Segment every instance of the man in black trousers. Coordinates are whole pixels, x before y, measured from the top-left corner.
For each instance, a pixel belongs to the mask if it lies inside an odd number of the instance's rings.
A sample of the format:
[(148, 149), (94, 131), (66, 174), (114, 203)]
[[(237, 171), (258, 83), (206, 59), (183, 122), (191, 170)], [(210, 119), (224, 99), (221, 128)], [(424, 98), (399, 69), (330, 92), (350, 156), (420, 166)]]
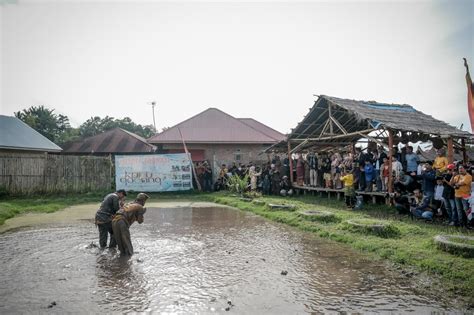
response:
[(107, 195), (102, 202), (100, 207), (96, 213), (95, 222), (98, 228), (99, 232), (99, 244), (102, 249), (107, 246), (107, 242), (108, 234), (110, 234), (110, 239), (109, 248), (115, 248), (117, 244), (113, 236), (112, 223), (112, 219), (115, 214), (124, 203), (125, 197), (127, 194), (125, 190), (121, 189)]

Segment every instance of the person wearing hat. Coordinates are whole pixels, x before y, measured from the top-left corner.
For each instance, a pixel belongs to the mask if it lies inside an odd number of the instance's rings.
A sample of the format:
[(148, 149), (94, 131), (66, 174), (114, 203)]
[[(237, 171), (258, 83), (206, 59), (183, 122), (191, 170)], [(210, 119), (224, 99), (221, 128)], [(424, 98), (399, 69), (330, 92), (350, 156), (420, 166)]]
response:
[(113, 236), (112, 225), (112, 218), (119, 209), (123, 205), (125, 198), (127, 194), (125, 190), (120, 189), (115, 192), (108, 194), (103, 200), (99, 208), (96, 213), (95, 219), (95, 223), (98, 228), (99, 232), (99, 242), (100, 248), (105, 248), (107, 244), (108, 235), (110, 234), (110, 240), (109, 247), (112, 248), (116, 247), (116, 243)]
[(131, 256), (133, 253), (133, 247), (131, 241), (130, 233), (129, 229), (132, 224), (136, 221), (140, 224), (142, 224), (144, 220), (144, 213), (146, 212), (146, 208), (144, 206), (149, 196), (144, 193), (139, 193), (134, 201), (126, 204), (117, 212), (112, 221), (112, 227), (116, 243), (120, 252), (122, 256)]

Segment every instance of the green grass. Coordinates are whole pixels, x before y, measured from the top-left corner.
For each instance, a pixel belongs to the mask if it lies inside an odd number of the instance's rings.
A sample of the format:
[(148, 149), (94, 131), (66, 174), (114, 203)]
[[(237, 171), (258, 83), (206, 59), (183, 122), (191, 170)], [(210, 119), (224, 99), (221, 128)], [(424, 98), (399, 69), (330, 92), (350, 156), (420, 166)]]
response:
[[(205, 196), (209, 200), (219, 203), (228, 205), (263, 216), (268, 219), (293, 226), (301, 230), (310, 232), (320, 237), (346, 244), (356, 250), (372, 255), (377, 258), (384, 259), (403, 267), (413, 268), (420, 272), (424, 272), (439, 278), (445, 290), (455, 296), (461, 293), (470, 305), (474, 305), (474, 298), (471, 293), (474, 292), (474, 259), (465, 258), (445, 252), (437, 248), (433, 241), (433, 237), (439, 234), (462, 235), (473, 235), (472, 232), (436, 223), (427, 223), (423, 221), (413, 220), (407, 216), (401, 216), (397, 214), (395, 209), (384, 205), (366, 205), (363, 211), (350, 211), (345, 209), (343, 202), (310, 196), (299, 196), (291, 198), (265, 197), (259, 198), (268, 203), (275, 203), (290, 202), (296, 205), (298, 210), (317, 210), (330, 211), (343, 222), (330, 222), (310, 221), (299, 215), (297, 211), (293, 212), (283, 211), (269, 211), (265, 206), (241, 201), (224, 193), (219, 193)], [(381, 221), (390, 225), (395, 232), (382, 236), (346, 228), (345, 221), (355, 219), (371, 223)]]

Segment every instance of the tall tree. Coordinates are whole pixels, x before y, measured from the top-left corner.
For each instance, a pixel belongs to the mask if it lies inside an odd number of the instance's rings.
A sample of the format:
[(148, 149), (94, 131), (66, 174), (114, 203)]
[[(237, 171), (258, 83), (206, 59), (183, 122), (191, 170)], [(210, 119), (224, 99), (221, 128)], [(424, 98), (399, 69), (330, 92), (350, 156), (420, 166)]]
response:
[(31, 106), (30, 108), (14, 113), (15, 116), (50, 140), (58, 144), (61, 144), (71, 139), (70, 138), (75, 136), (74, 130), (70, 125), (68, 117), (60, 114), (58, 115), (54, 113), (54, 109), (49, 109), (41, 105), (39, 106)]
[(94, 136), (95, 135), (108, 130), (116, 128), (120, 128), (134, 133), (145, 138), (151, 137), (154, 134), (153, 127), (154, 126), (148, 125), (143, 126), (134, 122), (128, 117), (121, 119), (116, 119), (112, 117), (108, 116), (101, 118), (97, 116), (90, 118), (79, 127), (79, 132), (82, 137)]

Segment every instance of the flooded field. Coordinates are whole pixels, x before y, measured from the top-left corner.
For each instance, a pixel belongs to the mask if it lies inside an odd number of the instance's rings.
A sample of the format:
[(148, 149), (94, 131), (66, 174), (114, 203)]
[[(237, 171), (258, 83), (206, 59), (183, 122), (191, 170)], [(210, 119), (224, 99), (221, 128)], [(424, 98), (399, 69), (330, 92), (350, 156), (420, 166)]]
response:
[(98, 234), (91, 220), (77, 220), (72, 223), (59, 223), (19, 229), (0, 234), (1, 265), (0, 278), (0, 313), (32, 313), (53, 311), (58, 313), (139, 312), (188, 313), (289, 314), (319, 312), (397, 312), (428, 313), (440, 311), (456, 312), (455, 308), (428, 292), (423, 295), (415, 293), (413, 280), (398, 272), (388, 270), (383, 263), (370, 261), (359, 254), (344, 247), (234, 209), (213, 207), (202, 208), (182, 207), (178, 208), (149, 208), (143, 225), (133, 224), (131, 232), (136, 254), (129, 260), (120, 258), (113, 250), (101, 251), (90, 243), (97, 244)]

